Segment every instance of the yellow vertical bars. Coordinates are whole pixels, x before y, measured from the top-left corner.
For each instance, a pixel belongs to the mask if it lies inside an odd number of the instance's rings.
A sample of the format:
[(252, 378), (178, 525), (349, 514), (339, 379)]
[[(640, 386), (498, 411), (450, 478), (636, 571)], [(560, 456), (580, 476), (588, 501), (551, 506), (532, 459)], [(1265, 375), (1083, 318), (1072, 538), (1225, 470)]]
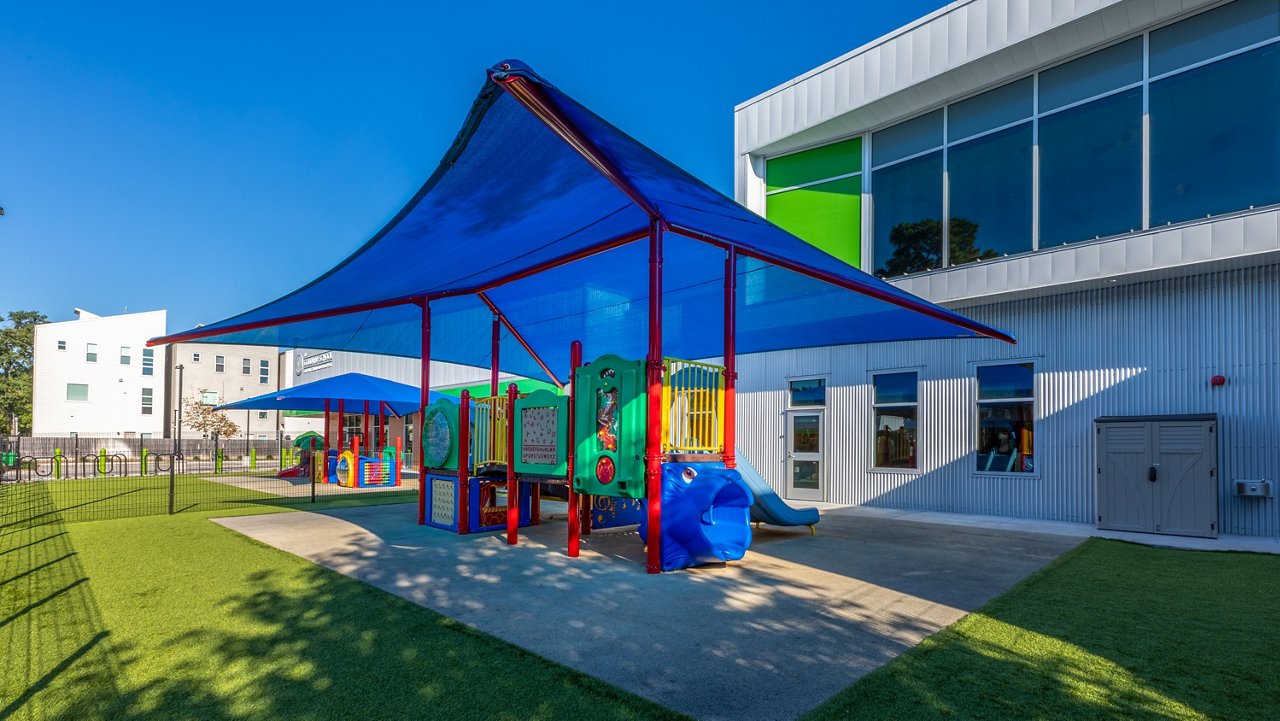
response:
[(668, 358), (664, 360), (665, 370), (663, 385), (663, 451), (668, 452), (720, 452), (724, 404), (724, 368), (716, 365)]
[(474, 399), (472, 441), (473, 475), (483, 466), (502, 465), (507, 463), (508, 414), (510, 411), (506, 394), (497, 396)]

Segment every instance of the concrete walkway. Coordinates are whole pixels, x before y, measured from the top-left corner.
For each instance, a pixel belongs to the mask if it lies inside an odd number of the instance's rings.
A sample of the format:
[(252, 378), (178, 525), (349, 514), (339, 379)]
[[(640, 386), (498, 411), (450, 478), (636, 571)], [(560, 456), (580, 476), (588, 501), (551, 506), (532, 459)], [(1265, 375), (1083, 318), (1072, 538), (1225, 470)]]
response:
[(1187, 550), (1234, 551), (1280, 554), (1280, 537), (1247, 536), (1224, 534), (1215, 539), (1166, 535), (1161, 534), (1100, 530), (1090, 524), (993, 516), (877, 508), (862, 506), (843, 506), (832, 504), (814, 504), (820, 506), (824, 517), (851, 516), (866, 518), (894, 519), (914, 522), (1021, 532), (1050, 534), (1080, 538), (1096, 537), (1120, 540), (1147, 545)]
[(524, 530), (519, 547), (507, 547), (496, 533), (463, 537), (415, 525), (413, 506), (393, 505), (220, 519), (224, 526), (404, 597), (532, 651), (700, 719), (743, 721), (794, 718), (1001, 592), (1079, 542), (1081, 538), (903, 521), (837, 512), (824, 518), (815, 537), (807, 531), (758, 530), (751, 552), (742, 562), (657, 576), (645, 575), (641, 545), (634, 532), (599, 532), (586, 539), (580, 559), (564, 556), (565, 525), (562, 519)]

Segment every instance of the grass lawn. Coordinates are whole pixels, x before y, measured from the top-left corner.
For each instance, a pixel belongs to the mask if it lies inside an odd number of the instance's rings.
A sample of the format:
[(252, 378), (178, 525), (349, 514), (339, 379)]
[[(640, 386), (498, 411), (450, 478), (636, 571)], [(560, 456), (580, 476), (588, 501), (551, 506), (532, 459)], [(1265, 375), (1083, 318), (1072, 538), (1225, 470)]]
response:
[[(288, 511), (269, 496), (253, 506), (78, 523), (62, 522), (83, 503), (110, 503), (56, 483), (0, 485), (0, 719), (380, 719), (674, 719), (678, 714), (459, 624), (421, 607), (242, 536), (208, 521), (211, 516)], [(836, 719), (1131, 719), (1280, 719), (1280, 556), (1174, 551), (1094, 539), (1087, 542), (976, 612), (806, 714), (805, 721)], [(307, 510), (404, 500), (398, 492), (324, 498)]]
[[(58, 511), (45, 483), (0, 488), (0, 719), (446, 719), (619, 719), (682, 718), (677, 714), (456, 623), (433, 612), (293, 556), (255, 542), (210, 522), (208, 517), (274, 509), (226, 510), (77, 523), (39, 523)], [(385, 493), (318, 502), (317, 507), (386, 502)]]
[(873, 673), (802, 718), (806, 721), (838, 719), (1242, 719), (1275, 720), (1280, 712), (1280, 555), (1180, 551), (1092, 539), (982, 608)]

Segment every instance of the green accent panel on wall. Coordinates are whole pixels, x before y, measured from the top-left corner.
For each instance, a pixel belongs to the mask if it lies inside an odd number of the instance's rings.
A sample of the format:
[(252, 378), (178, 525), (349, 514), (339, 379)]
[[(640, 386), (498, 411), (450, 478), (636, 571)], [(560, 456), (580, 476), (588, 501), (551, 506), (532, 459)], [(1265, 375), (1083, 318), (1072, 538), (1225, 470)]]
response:
[(766, 163), (766, 181), (768, 190), (791, 187), (843, 175), (861, 170), (862, 144), (861, 138), (854, 138), (844, 141), (770, 159)]
[(862, 176), (856, 176), (766, 196), (766, 215), (769, 220), (815, 246), (855, 267), (861, 267), (861, 248), (860, 241)]

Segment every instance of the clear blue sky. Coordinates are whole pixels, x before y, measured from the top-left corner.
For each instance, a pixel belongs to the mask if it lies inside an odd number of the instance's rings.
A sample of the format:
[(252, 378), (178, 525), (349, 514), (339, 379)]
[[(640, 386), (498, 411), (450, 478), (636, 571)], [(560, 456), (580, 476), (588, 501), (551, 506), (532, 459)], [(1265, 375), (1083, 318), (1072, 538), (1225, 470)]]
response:
[(454, 137), (491, 64), (509, 57), (519, 58), (590, 108), (713, 186), (732, 192), (732, 106), (944, 5), (943, 0), (846, 0), (821, 9), (808, 3), (661, 1), (597, 3), (367, 3), (339, 5), (223, 2), (195, 8), (188, 3), (9, 3), (0, 26), (0, 237), (0, 311), (31, 308), (63, 321), (77, 305), (101, 314), (168, 308), (170, 332), (220, 319), (283, 295), (328, 269), (380, 228), (422, 184)]

